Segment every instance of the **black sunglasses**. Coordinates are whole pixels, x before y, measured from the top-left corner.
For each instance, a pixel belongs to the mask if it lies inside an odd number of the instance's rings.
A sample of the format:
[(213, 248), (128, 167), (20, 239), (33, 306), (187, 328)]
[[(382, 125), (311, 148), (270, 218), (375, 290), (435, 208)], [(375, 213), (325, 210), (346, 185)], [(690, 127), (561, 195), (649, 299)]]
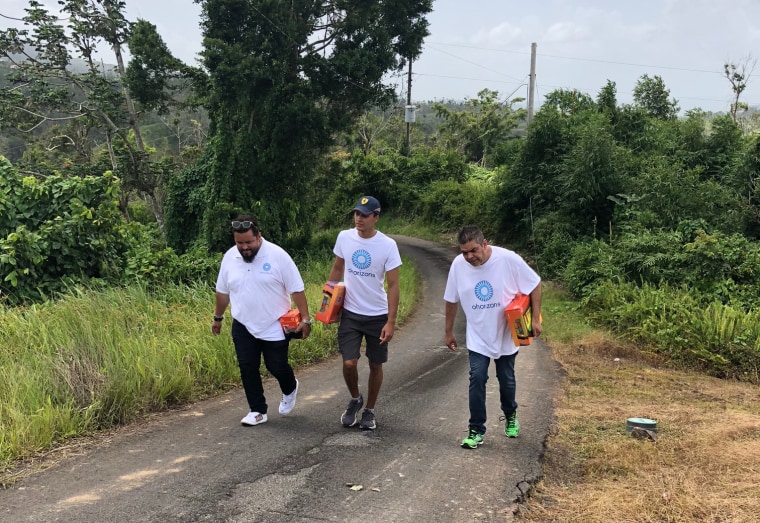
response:
[(232, 225), (233, 230), (247, 230), (252, 228), (253, 226), (253, 222), (248, 220), (244, 221), (238, 221), (236, 220), (231, 222), (231, 227)]

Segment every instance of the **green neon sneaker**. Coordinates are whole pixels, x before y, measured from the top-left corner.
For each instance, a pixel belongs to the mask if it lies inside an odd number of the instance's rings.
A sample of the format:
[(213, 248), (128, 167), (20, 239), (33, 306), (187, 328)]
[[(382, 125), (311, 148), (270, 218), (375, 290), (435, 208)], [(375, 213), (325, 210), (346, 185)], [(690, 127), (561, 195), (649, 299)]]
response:
[(518, 437), (519, 431), (520, 426), (518, 421), (516, 412), (506, 419), (505, 433), (508, 438), (514, 438)]
[(462, 440), (461, 445), (463, 448), (467, 448), (474, 449), (483, 444), (484, 440), (484, 435), (480, 433), (474, 428), (470, 428), (469, 431), (468, 436)]

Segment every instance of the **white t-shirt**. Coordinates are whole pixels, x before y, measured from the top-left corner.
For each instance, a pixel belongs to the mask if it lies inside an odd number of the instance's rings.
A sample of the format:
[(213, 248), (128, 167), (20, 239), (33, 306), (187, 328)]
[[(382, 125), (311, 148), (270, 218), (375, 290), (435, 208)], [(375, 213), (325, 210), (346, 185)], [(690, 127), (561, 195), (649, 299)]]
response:
[(235, 245), (224, 254), (216, 284), (216, 291), (230, 296), (231, 315), (234, 319), (243, 324), (252, 335), (259, 339), (270, 341), (284, 340), (284, 333), (278, 319), (291, 309), (291, 293), (304, 291), (304, 282), (292, 258), (281, 247), (263, 239), (259, 252), (251, 263), (246, 263)]
[(384, 286), (385, 273), (402, 265), (401, 258), (395, 241), (391, 238), (378, 231), (370, 238), (361, 238), (354, 227), (353, 228), (339, 232), (333, 253), (345, 261), (344, 272), (344, 283), (346, 291), (343, 308), (357, 314), (372, 316), (388, 314), (388, 301)]
[(507, 304), (519, 293), (529, 295), (541, 281), (537, 273), (515, 252), (496, 246), (491, 246), (491, 255), (485, 264), (475, 267), (469, 264), (460, 253), (451, 264), (443, 300), (452, 303), (460, 303), (467, 319), (466, 336), (466, 345), (468, 349), (494, 359), (502, 356), (516, 353), (520, 347), (515, 346), (506, 321), (504, 310)]

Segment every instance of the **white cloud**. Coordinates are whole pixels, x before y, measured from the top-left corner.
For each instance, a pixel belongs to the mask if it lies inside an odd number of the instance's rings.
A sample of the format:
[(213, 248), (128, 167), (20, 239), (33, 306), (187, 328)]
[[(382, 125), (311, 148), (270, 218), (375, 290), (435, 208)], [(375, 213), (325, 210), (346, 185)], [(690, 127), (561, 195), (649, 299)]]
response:
[(549, 26), (544, 34), (544, 41), (551, 43), (562, 43), (575, 42), (589, 39), (591, 32), (589, 28), (579, 25), (572, 21), (560, 21)]
[(504, 21), (503, 23), (489, 29), (480, 30), (472, 37), (471, 42), (478, 45), (486, 45), (490, 46), (497, 45), (510, 46), (524, 39), (524, 34), (521, 28)]
[[(539, 96), (557, 87), (576, 88), (595, 95), (608, 79), (617, 82), (620, 103), (627, 103), (636, 82), (643, 74), (660, 75), (683, 109), (699, 107), (709, 110), (726, 110), (731, 87), (722, 75), (723, 62), (740, 60), (751, 53), (760, 58), (760, 1), (756, 0), (542, 0), (530, 2), (511, 0), (435, 0), (429, 20), (431, 33), (422, 56), (414, 64), (413, 96), (421, 100), (474, 97), (483, 87), (508, 93), (519, 87), (529, 68), (531, 42), (537, 42)], [(190, 0), (127, 0), (129, 19), (144, 18), (153, 23), (174, 54), (187, 63), (194, 63), (195, 56), (201, 49), (199, 18), (200, 7)], [(28, 0), (1, 0), (0, 14), (22, 17)], [(752, 105), (760, 105), (760, 73), (756, 73), (745, 92), (744, 99)], [(57, 8), (56, 0), (45, 0), (45, 4)], [(8, 26), (8, 21), (0, 18), (0, 26)]]

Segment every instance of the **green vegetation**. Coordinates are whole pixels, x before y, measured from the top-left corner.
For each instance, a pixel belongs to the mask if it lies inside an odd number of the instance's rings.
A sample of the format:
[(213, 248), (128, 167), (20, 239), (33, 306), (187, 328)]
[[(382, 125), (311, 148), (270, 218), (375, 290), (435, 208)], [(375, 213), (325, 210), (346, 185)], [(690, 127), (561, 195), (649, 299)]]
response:
[[(663, 364), (668, 357), (641, 350), (642, 345), (631, 345), (590, 326), (575, 301), (565, 292), (550, 286), (546, 291), (544, 334), (554, 357), (562, 365), (565, 375), (562, 393), (555, 398), (556, 425), (547, 440), (542, 464), (544, 477), (532, 490), (530, 498), (520, 505), (515, 521), (545, 523), (581, 523), (667, 521), (698, 523), (709, 520), (748, 522), (756, 520), (760, 505), (760, 498), (753, 495), (760, 458), (760, 408), (757, 384), (714, 378), (695, 371), (672, 369)], [(652, 418), (657, 422), (656, 441), (635, 438), (626, 431), (626, 419), (632, 417)], [(656, 341), (643, 347), (655, 348), (660, 344)]]
[[(495, 92), (483, 90), (475, 100), (422, 107), (406, 141), (406, 126), (385, 76), (420, 53), (432, 1), (353, 0), (339, 4), (301, 0), (294, 3), (203, 0), (203, 67), (191, 68), (171, 57), (152, 23), (126, 20), (123, 1), (61, 0), (66, 20), (51, 15), (40, 2), (31, 1), (21, 27), (0, 31), (0, 144), (14, 163), (0, 157), (0, 301), (4, 347), (0, 364), (8, 389), (0, 404), (0, 458), (6, 460), (65, 437), (127, 420), (143, 412), (213, 393), (234, 381), (228, 347), (221, 345), (207, 354), (188, 340), (206, 348), (207, 287), (216, 274), (219, 255), (231, 244), (226, 222), (241, 211), (257, 214), (266, 237), (283, 245), (296, 259), (317, 299), (337, 230), (351, 225), (345, 211), (362, 194), (374, 194), (384, 207), (380, 230), (434, 239), (449, 238), (465, 223), (479, 224), (491, 241), (521, 251), (547, 280), (570, 293), (557, 301), (547, 292), (547, 333), (560, 328), (553, 316), (585, 318), (567, 337), (581, 336), (586, 321), (609, 329), (660, 364), (755, 383), (760, 382), (760, 134), (751, 131), (758, 113), (737, 111), (749, 77), (741, 66), (724, 64), (734, 98), (726, 114), (709, 115), (695, 109), (682, 115), (660, 76), (643, 75), (633, 91), (633, 104), (619, 104), (614, 81), (602, 86), (596, 98), (572, 89), (549, 92), (530, 124)], [(316, 331), (313, 340), (293, 347), (298, 364), (325, 357), (333, 349)], [(107, 42), (117, 66), (104, 72), (93, 58), (95, 42)], [(121, 53), (126, 45), (133, 59), (125, 66)]]
[[(131, 421), (141, 415), (215, 394), (239, 383), (239, 374), (227, 322), (221, 336), (211, 335), (210, 321), (213, 304), (213, 287), (199, 284), (194, 286), (164, 285), (159, 292), (151, 292), (141, 285), (99, 290), (76, 287), (59, 300), (29, 307), (0, 308), (0, 338), (4, 341), (0, 350), (0, 471), (17, 460), (49, 448), (63, 440)], [(316, 323), (308, 340), (290, 342), (291, 363), (298, 368), (336, 353), (336, 326)], [(302, 265), (307, 297), (313, 312), (321, 301), (323, 284), (331, 265), (324, 260)], [(399, 313), (400, 323), (413, 309), (419, 277), (410, 260), (403, 258), (400, 282), (402, 291)]]

